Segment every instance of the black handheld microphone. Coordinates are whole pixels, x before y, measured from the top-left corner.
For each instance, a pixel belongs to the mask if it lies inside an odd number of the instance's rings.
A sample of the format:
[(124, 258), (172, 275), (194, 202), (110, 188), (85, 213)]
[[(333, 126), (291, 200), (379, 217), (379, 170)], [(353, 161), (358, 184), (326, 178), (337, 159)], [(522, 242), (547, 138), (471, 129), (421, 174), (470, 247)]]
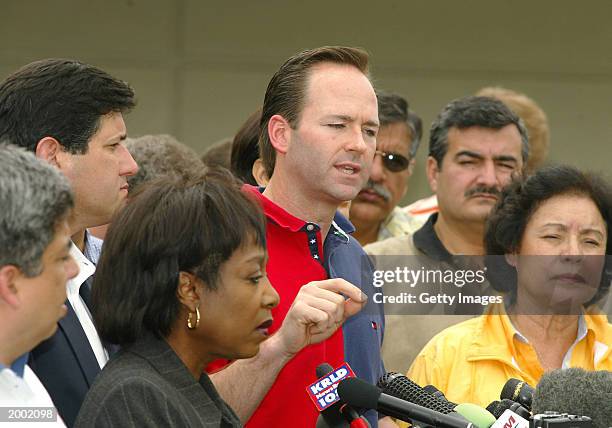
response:
[(508, 399), (504, 399), (500, 401), (494, 401), (487, 406), (486, 409), (488, 411), (497, 419), (501, 418), (503, 413), (507, 410), (509, 410), (515, 413), (521, 417), (528, 420), (531, 416), (531, 414), (526, 408), (522, 406), (518, 403)]
[[(380, 378), (378, 385), (384, 393), (432, 410), (436, 412), (454, 417), (461, 418), (461, 420), (468, 421), (480, 427), (488, 427), (495, 422), (494, 416), (484, 409), (474, 404), (468, 403), (456, 404), (427, 393), (423, 388), (405, 376), (397, 373), (389, 372)], [(433, 389), (444, 397), (442, 393), (431, 385), (429, 390)]]
[(428, 393), (420, 386), (405, 376), (394, 372), (388, 372), (379, 379), (377, 385), (384, 393), (410, 402), (444, 414), (448, 414), (454, 411), (454, 406), (447, 401), (444, 401)]
[(531, 412), (532, 399), (533, 401), (534, 388), (525, 382), (511, 377), (504, 386), (500, 394), (500, 399), (508, 399), (518, 403)]
[(434, 386), (432, 385), (426, 385), (423, 387), (423, 391), (437, 398), (450, 404), (452, 406), (456, 408), (457, 404), (449, 401), (441, 391)]
[(354, 407), (372, 409), (376, 409), (381, 413), (401, 420), (407, 422), (413, 423), (417, 422), (441, 428), (472, 428), (475, 426), (468, 422), (462, 421), (452, 416), (448, 415), (414, 404), (384, 393), (377, 387), (366, 382), (358, 378), (349, 378), (341, 381), (338, 386), (338, 392), (341, 400), (346, 403)]
[[(319, 414), (316, 423), (316, 428), (349, 428), (356, 427), (371, 428), (367, 420), (359, 415), (355, 409), (340, 401), (325, 409)], [(333, 372), (333, 367), (327, 363), (323, 363), (316, 367), (316, 375), (318, 379), (323, 377)]]

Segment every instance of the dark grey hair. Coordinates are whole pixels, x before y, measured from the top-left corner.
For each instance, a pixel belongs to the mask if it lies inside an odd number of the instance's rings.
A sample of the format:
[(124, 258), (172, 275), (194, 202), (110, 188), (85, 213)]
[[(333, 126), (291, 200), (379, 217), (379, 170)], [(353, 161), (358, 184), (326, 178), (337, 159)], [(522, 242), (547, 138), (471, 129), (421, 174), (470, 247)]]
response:
[(528, 133), (522, 120), (508, 107), (503, 102), (490, 97), (470, 96), (454, 100), (447, 104), (432, 124), (430, 132), (429, 153), (437, 162), (438, 168), (442, 168), (442, 161), (448, 149), (448, 133), (451, 128), (465, 129), (476, 126), (493, 129), (500, 129), (513, 123), (520, 133), (522, 144), (522, 159), (525, 166), (529, 153)]
[(72, 194), (68, 181), (56, 168), (38, 159), (31, 153), (10, 144), (1, 143), (0, 150), (0, 266), (14, 265), (20, 268), (25, 275), (31, 277), (38, 275), (42, 269), (42, 254), (53, 239), (58, 222), (65, 219), (74, 203)]
[(182, 178), (189, 176), (194, 171), (202, 171), (205, 167), (204, 163), (200, 160), (198, 154), (192, 149), (176, 140), (173, 136), (162, 134), (158, 135), (147, 135), (132, 139), (128, 138), (124, 144), (140, 168), (135, 175), (127, 178), (131, 194), (141, 185), (163, 177)]
[(410, 130), (411, 136), (410, 156), (414, 157), (418, 149), (422, 136), (422, 120), (414, 111), (410, 110), (408, 101), (400, 95), (377, 90), (376, 92), (378, 103), (379, 119), (381, 127), (395, 123), (405, 123)]

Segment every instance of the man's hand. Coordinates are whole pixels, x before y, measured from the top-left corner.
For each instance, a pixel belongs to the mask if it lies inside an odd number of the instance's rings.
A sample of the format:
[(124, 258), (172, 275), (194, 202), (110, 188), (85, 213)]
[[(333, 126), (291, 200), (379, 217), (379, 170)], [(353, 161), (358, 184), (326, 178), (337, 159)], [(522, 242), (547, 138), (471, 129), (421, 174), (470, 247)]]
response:
[(254, 358), (239, 360), (210, 376), (220, 394), (236, 412), (244, 424), (249, 419), (275, 380), (279, 372), (291, 358), (307, 345), (320, 342), (331, 336), (346, 319), (360, 311), (367, 302), (367, 296), (358, 288), (341, 278), (321, 281), (315, 281), (302, 286), (287, 314), (279, 330), (261, 345), (259, 353)]
[(330, 337), (348, 318), (357, 313), (364, 307), (367, 301), (367, 297), (359, 288), (340, 278), (320, 281), (314, 281), (302, 286), (287, 314), (281, 327), (275, 335), (279, 345), (287, 357), (291, 357), (310, 344), (318, 343)]

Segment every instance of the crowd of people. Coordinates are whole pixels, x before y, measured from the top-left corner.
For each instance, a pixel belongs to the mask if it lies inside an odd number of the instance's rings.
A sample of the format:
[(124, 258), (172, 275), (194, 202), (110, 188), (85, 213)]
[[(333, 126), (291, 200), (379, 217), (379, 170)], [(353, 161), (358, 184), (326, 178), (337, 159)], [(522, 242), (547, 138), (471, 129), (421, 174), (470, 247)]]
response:
[[(545, 166), (550, 140), (546, 114), (526, 95), (495, 86), (447, 103), (431, 125), (425, 170), (433, 195), (402, 208), (423, 134), (422, 120), (402, 95), (373, 88), (366, 51), (337, 45), (302, 51), (287, 59), (270, 79), (261, 106), (248, 117), (232, 138), (217, 143), (201, 156), (168, 134), (129, 138), (123, 116), (136, 107), (133, 87), (99, 68), (75, 60), (47, 59), (27, 64), (0, 82), (0, 406), (57, 408), (56, 426), (83, 427), (158, 426), (171, 427), (314, 427), (319, 414), (304, 389), (317, 379), (316, 367), (325, 362), (335, 368), (347, 362), (357, 376), (374, 385), (388, 370), (403, 373), (421, 385), (433, 384), (452, 401), (485, 405), (497, 399), (507, 379), (516, 378), (535, 386), (544, 373), (557, 369), (612, 370), (612, 327), (605, 312), (610, 286), (608, 226), (612, 220), (612, 188), (600, 177), (567, 165)], [(461, 270), (460, 256), (477, 256), (489, 273), (485, 286), (504, 298), (478, 312), (394, 314), (377, 298), (373, 276), (391, 256), (410, 264), (425, 259)], [(371, 409), (363, 413), (371, 427), (389, 428), (401, 423)]]

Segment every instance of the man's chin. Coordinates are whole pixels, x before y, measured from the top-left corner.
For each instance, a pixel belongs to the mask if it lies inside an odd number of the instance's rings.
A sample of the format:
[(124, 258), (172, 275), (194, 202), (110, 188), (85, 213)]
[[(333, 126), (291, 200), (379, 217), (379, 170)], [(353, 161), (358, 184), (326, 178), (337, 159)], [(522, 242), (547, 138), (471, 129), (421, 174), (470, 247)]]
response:
[(472, 222), (480, 222), (484, 223), (487, 219), (491, 212), (493, 205), (488, 206), (486, 205), (481, 205), (479, 206), (473, 206), (468, 210), (464, 211), (463, 219)]
[(367, 201), (358, 197), (353, 200), (351, 205), (350, 214), (351, 218), (359, 219), (365, 222), (381, 222), (387, 217), (388, 213), (380, 204)]
[(357, 196), (359, 192), (360, 188), (353, 186), (348, 186), (344, 185), (342, 186), (336, 186), (334, 187), (330, 186), (326, 188), (319, 189), (329, 197), (330, 197), (337, 201), (338, 204), (348, 201), (353, 201)]
[(121, 197), (114, 205), (114, 209), (112, 209), (112, 212), (109, 212), (110, 216), (109, 221), (114, 216), (127, 205), (128, 201), (128, 197)]

